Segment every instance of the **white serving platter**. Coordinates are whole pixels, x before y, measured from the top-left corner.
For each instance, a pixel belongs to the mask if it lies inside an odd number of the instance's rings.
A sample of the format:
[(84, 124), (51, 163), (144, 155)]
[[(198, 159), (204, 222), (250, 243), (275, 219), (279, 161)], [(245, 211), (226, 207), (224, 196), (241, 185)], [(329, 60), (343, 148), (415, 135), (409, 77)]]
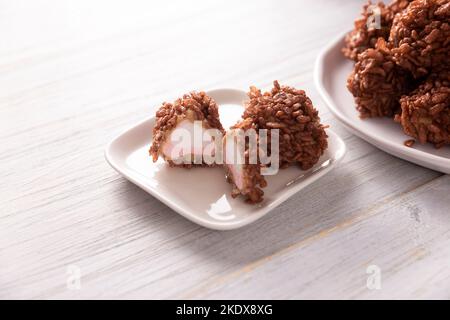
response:
[[(220, 167), (187, 169), (179, 168), (171, 168), (161, 160), (153, 164), (148, 152), (152, 137), (152, 131), (156, 118), (150, 118), (128, 129), (110, 142), (105, 151), (105, 158), (111, 166), (126, 178), (146, 191), (186, 218), (198, 224), (211, 229), (224, 230), (235, 229), (252, 223), (289, 198), (333, 169), (343, 157), (346, 149), (343, 141), (332, 130), (327, 130), (329, 147), (316, 165), (308, 171), (303, 171), (296, 167), (281, 170), (276, 176), (266, 176), (268, 185), (264, 190), (265, 194), (263, 203), (255, 205), (246, 204), (242, 198), (231, 198), (231, 186), (226, 182), (224, 169)], [(245, 92), (232, 89), (219, 89), (207, 92), (218, 102), (221, 121), (224, 127), (228, 128), (240, 118), (243, 110), (242, 103), (246, 98)]]
[(341, 50), (344, 44), (344, 33), (329, 44), (322, 52), (316, 60), (315, 71), (315, 82), (317, 89), (326, 103), (331, 112), (353, 133), (382, 150), (400, 158), (431, 169), (445, 173), (450, 174), (450, 146), (437, 149), (431, 144), (422, 145), (416, 142), (412, 148), (404, 146), (404, 142), (412, 138), (403, 133), (401, 126), (390, 118), (382, 118), (360, 119), (356, 110), (353, 97), (346, 87), (347, 79), (354, 65), (354, 63), (343, 56)]

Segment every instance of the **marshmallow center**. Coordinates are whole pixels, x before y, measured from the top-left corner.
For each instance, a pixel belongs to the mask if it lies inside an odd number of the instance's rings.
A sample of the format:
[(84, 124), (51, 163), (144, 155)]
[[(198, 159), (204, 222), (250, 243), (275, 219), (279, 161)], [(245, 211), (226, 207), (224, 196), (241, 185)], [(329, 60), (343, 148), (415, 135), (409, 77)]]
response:
[(176, 127), (168, 135), (162, 148), (162, 151), (166, 158), (175, 161), (179, 159), (185, 159), (189, 162), (192, 162), (195, 157), (202, 157), (205, 149), (208, 145), (207, 154), (213, 155), (215, 152), (215, 148), (213, 142), (213, 137), (208, 132), (204, 130), (204, 126), (202, 121), (193, 121), (185, 119), (178, 123)]
[(233, 181), (237, 188), (241, 191), (244, 187), (244, 169), (245, 157), (238, 145), (239, 141), (235, 132), (232, 130), (226, 134), (225, 140), (225, 163), (231, 172)]

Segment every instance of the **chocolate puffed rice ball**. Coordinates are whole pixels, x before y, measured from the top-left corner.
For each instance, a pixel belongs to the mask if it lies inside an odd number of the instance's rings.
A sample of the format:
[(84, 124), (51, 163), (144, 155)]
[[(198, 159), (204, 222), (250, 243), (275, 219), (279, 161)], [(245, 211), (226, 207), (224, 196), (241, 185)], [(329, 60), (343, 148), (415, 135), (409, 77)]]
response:
[(357, 61), (357, 55), (369, 48), (374, 48), (379, 37), (380, 37), (386, 40), (389, 38), (391, 26), (395, 15), (407, 7), (411, 0), (397, 0), (386, 6), (382, 1), (376, 4), (372, 4), (370, 1), (364, 6), (360, 17), (354, 23), (354, 29), (345, 36), (345, 46), (342, 51), (346, 57), (353, 60)]
[(395, 62), (404, 69), (408, 70), (413, 74), (415, 78), (419, 78), (428, 74), (437, 68), (447, 68), (450, 63), (450, 2), (447, 0), (415, 0), (402, 12), (395, 16), (391, 30), (389, 40)]
[(396, 116), (396, 121), (400, 122), (406, 134), (416, 139), (422, 144), (429, 142), (438, 148), (450, 143), (450, 70), (442, 70), (441, 72), (432, 74), (415, 90), (408, 95), (403, 96), (400, 101), (402, 111), (401, 116)]
[[(222, 137), (225, 133), (219, 118), (218, 106), (215, 101), (204, 92), (196, 92), (194, 91), (176, 100), (172, 103), (164, 102), (156, 113), (156, 122), (153, 131), (153, 140), (149, 151), (154, 163), (161, 157), (171, 166), (179, 166), (189, 168), (196, 164), (203, 165), (209, 165), (203, 162), (203, 145), (196, 147), (192, 141), (181, 153), (176, 152), (177, 148), (171, 138), (179, 129), (191, 134), (191, 139), (194, 139), (195, 128), (196, 122), (201, 123), (201, 129), (215, 129)], [(194, 145), (194, 149), (190, 146)]]
[(270, 129), (279, 129), (279, 164), (281, 169), (297, 163), (303, 170), (307, 170), (317, 163), (327, 146), (327, 136), (325, 130), (325, 126), (321, 124), (318, 112), (313, 106), (311, 100), (306, 96), (305, 91), (286, 86), (280, 86), (278, 82), (274, 80), (274, 88), (269, 92), (262, 93), (258, 88), (251, 87), (248, 95), (249, 99), (246, 103), (243, 119), (251, 118), (257, 129), (268, 129), (270, 134)]
[[(226, 133), (223, 139), (224, 144), (225, 166), (227, 180), (232, 186), (232, 197), (234, 198), (240, 195), (245, 197), (247, 203), (255, 204), (262, 201), (264, 193), (262, 189), (267, 186), (267, 182), (261, 172), (261, 164), (256, 154), (257, 150), (251, 148), (247, 139), (239, 140), (239, 130), (244, 133), (248, 130), (256, 130), (256, 126), (250, 117), (239, 122), (230, 128)], [(256, 155), (256, 159), (255, 163), (251, 163), (250, 159), (252, 155)], [(256, 143), (259, 144), (259, 138), (256, 133)], [(242, 143), (242, 149), (238, 146)], [(237, 161), (239, 157), (242, 161)], [(240, 149), (243, 153), (239, 154)], [(229, 159), (228, 157), (234, 158), (235, 159)]]
[(374, 49), (369, 49), (358, 55), (358, 61), (355, 66), (347, 81), (347, 87), (354, 97), (361, 118), (375, 117), (392, 116), (399, 111), (399, 99), (401, 95), (407, 92), (410, 86), (410, 80), (407, 73), (397, 66), (394, 62), (391, 53), (383, 38), (379, 38), (377, 43)]

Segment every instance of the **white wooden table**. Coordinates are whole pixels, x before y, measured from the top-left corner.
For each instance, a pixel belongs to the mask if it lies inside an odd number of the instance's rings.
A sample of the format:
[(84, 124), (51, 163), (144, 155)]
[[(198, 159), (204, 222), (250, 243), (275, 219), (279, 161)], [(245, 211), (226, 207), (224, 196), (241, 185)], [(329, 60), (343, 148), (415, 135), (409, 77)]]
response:
[[(450, 298), (450, 177), (389, 156), (349, 133), (330, 115), (315, 89), (312, 76), (314, 60), (321, 48), (337, 34), (350, 27), (364, 1), (277, 1), (273, 0), (235, 1), (58, 1), (0, 1), (0, 298), (371, 298)], [(326, 123), (345, 139), (348, 149), (345, 160), (335, 171), (315, 183), (251, 226), (228, 232), (211, 231), (189, 222), (119, 175), (104, 161), (103, 150), (108, 141), (125, 128), (149, 116), (162, 101), (172, 99), (190, 90), (229, 87), (247, 89), (250, 83), (267, 89), (274, 79), (306, 90)]]

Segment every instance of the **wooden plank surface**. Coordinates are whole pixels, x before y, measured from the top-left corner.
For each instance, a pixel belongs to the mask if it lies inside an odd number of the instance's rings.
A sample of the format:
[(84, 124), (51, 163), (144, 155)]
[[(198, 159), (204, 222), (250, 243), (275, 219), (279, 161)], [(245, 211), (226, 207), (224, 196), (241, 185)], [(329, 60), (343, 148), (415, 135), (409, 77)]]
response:
[[(337, 34), (350, 28), (364, 1), (195, 1), (170, 1), (154, 3), (147, 1), (0, 1), (0, 167), (2, 178), (0, 186), (0, 298), (409, 298), (450, 298), (450, 177), (389, 156), (349, 133), (331, 116), (315, 90), (312, 76), (314, 60), (321, 48)], [(349, 152), (338, 168), (283, 204), (258, 222), (239, 230), (224, 232), (211, 231), (189, 222), (113, 171), (103, 159), (103, 150), (107, 142), (123, 129), (152, 114), (160, 102), (172, 99), (189, 90), (233, 87), (245, 89), (252, 84), (268, 89), (274, 79), (305, 89), (326, 123), (345, 139)], [(369, 289), (367, 283), (369, 266), (380, 269), (381, 289)], [(81, 277), (79, 289), (71, 280), (79, 270)]]

